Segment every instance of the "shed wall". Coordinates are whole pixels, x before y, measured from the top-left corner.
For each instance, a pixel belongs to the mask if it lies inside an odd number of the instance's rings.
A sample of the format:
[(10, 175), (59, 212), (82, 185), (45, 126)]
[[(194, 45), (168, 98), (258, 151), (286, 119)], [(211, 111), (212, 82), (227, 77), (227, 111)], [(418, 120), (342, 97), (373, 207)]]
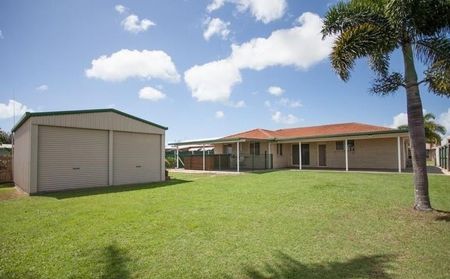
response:
[(166, 133), (164, 129), (158, 127), (112, 112), (98, 112), (96, 113), (64, 114), (65, 115), (33, 116), (29, 120), (34, 124), (52, 126), (70, 127), (77, 128), (93, 129), (110, 130), (143, 133), (162, 134)]
[(31, 136), (30, 121), (26, 121), (14, 134), (13, 172), (13, 177), (15, 185), (19, 187), (24, 191), (28, 193), (30, 192), (30, 168), (31, 146)]

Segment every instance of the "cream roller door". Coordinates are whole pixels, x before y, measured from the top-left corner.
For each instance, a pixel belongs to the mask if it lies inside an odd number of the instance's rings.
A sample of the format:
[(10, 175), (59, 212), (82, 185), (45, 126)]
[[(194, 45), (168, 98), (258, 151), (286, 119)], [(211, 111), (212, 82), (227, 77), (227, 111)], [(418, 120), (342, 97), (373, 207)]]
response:
[(68, 128), (45, 126), (39, 126), (38, 131), (38, 192), (55, 191), (67, 189), (83, 188), (101, 186), (108, 186), (108, 131), (86, 129)]
[(114, 185), (141, 183), (152, 182), (161, 180), (161, 135), (121, 132), (114, 131), (113, 142), (113, 177)]

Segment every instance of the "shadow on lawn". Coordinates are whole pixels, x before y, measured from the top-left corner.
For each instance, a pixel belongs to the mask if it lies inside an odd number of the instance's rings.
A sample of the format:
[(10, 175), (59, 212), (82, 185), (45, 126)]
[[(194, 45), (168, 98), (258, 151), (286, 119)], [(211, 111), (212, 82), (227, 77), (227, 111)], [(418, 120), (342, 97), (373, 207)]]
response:
[(279, 169), (271, 169), (255, 170), (245, 170), (245, 169), (242, 171), (250, 174), (265, 174), (274, 172), (278, 172), (281, 170)]
[(159, 188), (164, 187), (175, 186), (181, 184), (192, 182), (193, 181), (188, 180), (174, 179), (168, 180), (170, 181), (152, 183), (133, 185), (124, 185), (116, 186), (100, 187), (83, 189), (60, 191), (62, 192), (53, 192), (38, 194), (39, 196), (52, 197), (58, 199), (76, 198), (77, 197), (90, 196), (106, 194), (141, 190)]
[(316, 279), (333, 278), (372, 278), (387, 279), (392, 278), (385, 270), (389, 268), (389, 264), (395, 257), (391, 255), (382, 255), (362, 256), (351, 259), (345, 262), (331, 262), (311, 264), (304, 264), (284, 253), (279, 252), (274, 263), (266, 263), (262, 270), (258, 270), (254, 268), (246, 268), (245, 273), (247, 278), (258, 279), (268, 278), (277, 279), (318, 278)]
[(130, 278), (130, 273), (127, 268), (127, 264), (130, 260), (125, 250), (119, 248), (115, 243), (105, 247), (103, 254), (103, 259), (105, 263), (103, 272), (101, 278), (116, 279), (123, 279)]
[(435, 220), (437, 221), (441, 221), (450, 222), (450, 213), (449, 211), (439, 210), (434, 210), (437, 212), (437, 216), (435, 216)]

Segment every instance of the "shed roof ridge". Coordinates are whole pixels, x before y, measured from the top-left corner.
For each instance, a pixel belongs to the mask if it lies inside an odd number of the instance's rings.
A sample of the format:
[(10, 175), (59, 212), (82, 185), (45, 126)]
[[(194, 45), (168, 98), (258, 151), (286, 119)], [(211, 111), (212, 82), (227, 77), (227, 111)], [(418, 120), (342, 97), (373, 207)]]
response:
[(137, 117), (119, 110), (112, 108), (105, 108), (101, 109), (97, 109), (75, 110), (53, 111), (41, 112), (26, 112), (21, 118), (17, 124), (12, 128), (12, 132), (15, 132), (21, 126), (31, 117), (45, 116), (60, 115), (77, 114), (92, 113), (113, 112), (118, 114), (150, 125), (155, 126), (162, 129), (167, 130), (168, 128), (147, 120)]

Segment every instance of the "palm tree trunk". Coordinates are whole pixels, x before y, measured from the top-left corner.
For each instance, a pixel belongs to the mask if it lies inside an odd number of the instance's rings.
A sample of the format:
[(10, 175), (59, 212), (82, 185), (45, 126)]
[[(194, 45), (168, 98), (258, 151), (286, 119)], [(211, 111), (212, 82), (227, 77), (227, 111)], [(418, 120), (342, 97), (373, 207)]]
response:
[(427, 169), (426, 162), (426, 153), (425, 136), (424, 121), (422, 105), (417, 79), (417, 74), (415, 68), (412, 47), (410, 43), (405, 43), (402, 47), (404, 61), (407, 104), (408, 123), (411, 146), (412, 160), (414, 173), (415, 199), (414, 209), (422, 211), (427, 211), (432, 210), (429, 197)]

